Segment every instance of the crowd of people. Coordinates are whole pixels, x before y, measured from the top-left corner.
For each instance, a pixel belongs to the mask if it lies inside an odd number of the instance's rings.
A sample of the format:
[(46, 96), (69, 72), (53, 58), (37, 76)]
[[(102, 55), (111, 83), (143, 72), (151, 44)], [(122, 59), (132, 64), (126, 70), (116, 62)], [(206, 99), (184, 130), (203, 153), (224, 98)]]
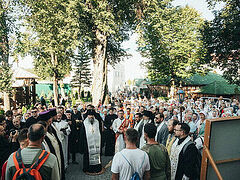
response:
[[(235, 99), (231, 102), (224, 101), (221, 96), (218, 100), (190, 99), (186, 98), (181, 104), (176, 100), (162, 101), (156, 98), (149, 98), (120, 93), (114, 98), (112, 98), (111, 104), (105, 106), (100, 103), (96, 106), (82, 103), (75, 106), (69, 105), (54, 107), (43, 105), (40, 102), (29, 110), (23, 113), (21, 108), (7, 111), (4, 115), (0, 115), (0, 167), (2, 170), (1, 179), (13, 179), (22, 174), (27, 174), (34, 169), (39, 172), (43, 179), (66, 179), (65, 173), (70, 163), (78, 164), (76, 157), (77, 153), (83, 154), (83, 172), (92, 175), (96, 175), (104, 173), (101, 158), (103, 156), (114, 156), (111, 165), (112, 179), (120, 179), (124, 180), (129, 179), (133, 176), (139, 176), (140, 179), (165, 179), (170, 180), (190, 179), (194, 180), (200, 179), (201, 159), (201, 153), (203, 146), (205, 125), (206, 119), (235, 116), (240, 115), (240, 106), (238, 100)], [(35, 171), (30, 174), (34, 176)]]

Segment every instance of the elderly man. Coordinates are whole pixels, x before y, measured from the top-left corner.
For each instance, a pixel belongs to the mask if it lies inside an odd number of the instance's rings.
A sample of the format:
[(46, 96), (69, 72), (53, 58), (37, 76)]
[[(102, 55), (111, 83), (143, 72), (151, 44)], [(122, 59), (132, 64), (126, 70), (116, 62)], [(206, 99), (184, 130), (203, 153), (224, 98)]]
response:
[(84, 120), (83, 124), (83, 146), (84, 150), (83, 159), (83, 171), (88, 174), (97, 175), (95, 174), (100, 174), (104, 171), (103, 170), (101, 163), (101, 125), (97, 119), (93, 116), (96, 114), (94, 110), (90, 109), (88, 110), (87, 111), (87, 118)]

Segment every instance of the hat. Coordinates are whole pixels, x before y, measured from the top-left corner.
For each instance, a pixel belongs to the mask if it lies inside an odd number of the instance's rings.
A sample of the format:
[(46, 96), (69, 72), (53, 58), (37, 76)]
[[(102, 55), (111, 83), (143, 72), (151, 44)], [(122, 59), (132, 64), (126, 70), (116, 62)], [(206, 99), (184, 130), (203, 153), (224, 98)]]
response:
[(88, 109), (86, 113), (86, 115), (95, 115), (95, 110), (89, 109)]
[(56, 108), (53, 108), (49, 109), (50, 116), (53, 117), (57, 115)]
[(38, 120), (41, 121), (47, 121), (52, 117), (50, 111), (46, 111), (39, 113), (39, 115)]
[(145, 110), (144, 112), (143, 110), (143, 115), (149, 117), (149, 118), (152, 117), (152, 112), (150, 111)]
[(71, 110), (66, 110), (65, 114), (66, 113), (71, 113)]

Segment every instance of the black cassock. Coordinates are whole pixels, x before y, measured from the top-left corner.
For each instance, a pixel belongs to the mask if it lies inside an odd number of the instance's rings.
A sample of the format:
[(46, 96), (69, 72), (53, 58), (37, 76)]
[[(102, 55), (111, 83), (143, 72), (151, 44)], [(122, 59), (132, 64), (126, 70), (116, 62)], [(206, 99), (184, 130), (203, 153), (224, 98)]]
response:
[[(71, 131), (69, 135), (69, 149), (70, 153), (72, 153), (74, 157), (76, 153), (81, 153), (82, 155), (83, 151), (83, 145), (82, 140), (83, 136), (83, 132), (82, 128), (83, 124), (80, 120), (72, 119), (73, 120), (69, 120), (73, 123), (70, 125)], [(75, 159), (73, 156), (73, 161), (75, 161)]]
[[(82, 127), (83, 137), (82, 141), (83, 145), (83, 172), (94, 173), (98, 173), (102, 171), (102, 166), (101, 164), (95, 165), (90, 165), (89, 162), (89, 153), (87, 141), (86, 132), (84, 124), (83, 125)], [(100, 136), (102, 137), (101, 125), (99, 123), (99, 128)]]
[[(48, 128), (49, 133), (53, 134), (53, 135), (56, 139), (59, 146), (61, 159), (61, 169), (60, 169), (62, 177), (61, 176), (61, 180), (65, 180), (65, 166), (63, 153), (62, 144), (58, 137), (56, 130), (52, 127), (54, 125), (50, 125)], [(55, 155), (56, 155), (55, 149), (54, 148), (50, 140), (47, 136), (45, 136), (45, 140), (48, 145), (49, 148), (51, 153)]]
[(105, 156), (113, 156), (115, 151), (115, 134), (113, 130), (109, 128), (111, 127), (114, 120), (118, 118), (119, 117), (115, 114), (112, 115), (108, 115), (105, 117), (104, 124), (104, 133), (106, 145), (105, 146)]

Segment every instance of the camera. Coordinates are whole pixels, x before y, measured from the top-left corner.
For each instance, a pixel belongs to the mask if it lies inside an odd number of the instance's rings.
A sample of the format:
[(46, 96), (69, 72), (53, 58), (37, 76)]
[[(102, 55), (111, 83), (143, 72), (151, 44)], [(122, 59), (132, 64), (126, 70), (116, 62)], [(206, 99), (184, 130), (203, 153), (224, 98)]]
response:
[(10, 131), (10, 135), (12, 132), (12, 135), (15, 135), (16, 134), (16, 130), (15, 129), (11, 129)]

